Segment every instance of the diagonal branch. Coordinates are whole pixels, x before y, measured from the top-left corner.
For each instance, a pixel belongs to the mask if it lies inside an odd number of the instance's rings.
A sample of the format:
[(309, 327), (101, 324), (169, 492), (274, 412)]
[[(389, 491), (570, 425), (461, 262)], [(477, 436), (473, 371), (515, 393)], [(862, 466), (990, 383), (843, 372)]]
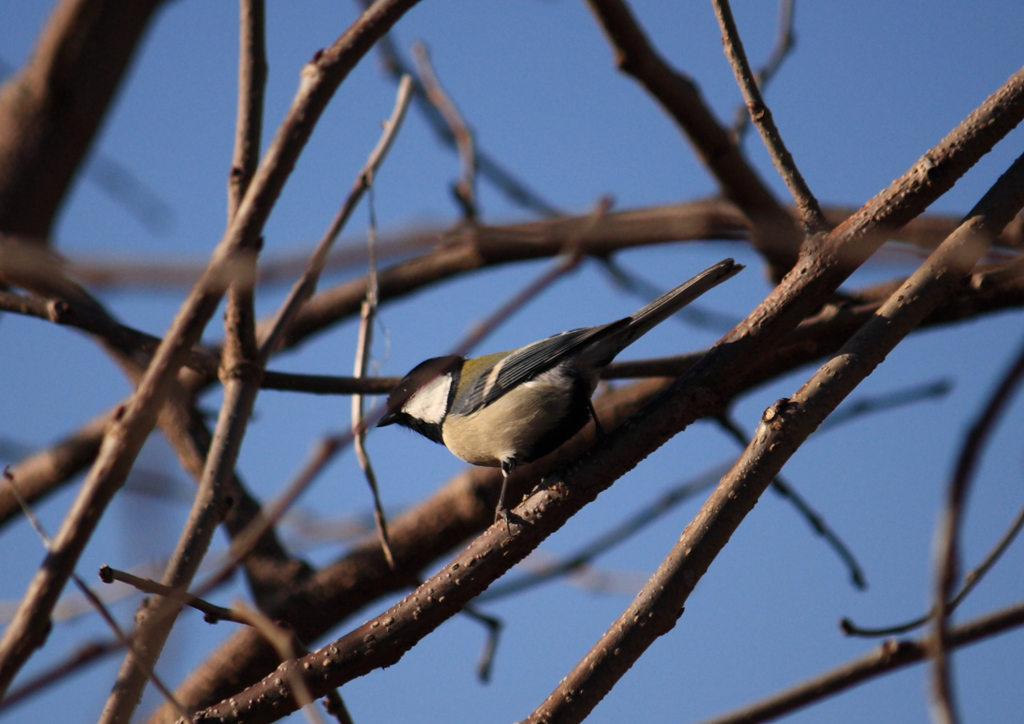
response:
[[(578, 461), (569, 472), (549, 478), (549, 488), (534, 495), (517, 510), (516, 534), (509, 540), (492, 528), (418, 590), (391, 609), (330, 646), (326, 654), (318, 652), (305, 659), (323, 674), (325, 685), (337, 685), (374, 668), (395, 662), (411, 647), (522, 558), (587, 503), (683, 427), (723, 406), (740, 384), (804, 317), (824, 302), (856, 265), (849, 262), (864, 260), (883, 242), (887, 229), (903, 226), (949, 187), (1024, 117), (1024, 71), (1019, 71), (918, 163), (831, 234), (824, 246), (814, 245), (805, 250), (800, 264), (749, 317), (638, 416), (608, 435), (600, 449)], [(718, 516), (722, 522), (707, 529), (709, 543), (692, 565), (698, 574), (706, 568), (760, 493), (759, 489), (729, 500)], [(255, 685), (233, 699), (239, 708), (214, 706), (205, 713), (221, 721), (232, 721), (232, 711), (262, 722), (269, 711), (289, 705), (276, 689)], [(601, 673), (616, 679), (636, 656), (624, 656)], [(589, 696), (576, 697), (576, 708), (589, 711), (601, 695), (599, 687)], [(763, 480), (765, 486), (777, 469)]]
[[(495, 471), (471, 467), (421, 504), (394, 520), (389, 528), (398, 568), (393, 572), (384, 561), (376, 539), (367, 540), (339, 560), (315, 573), (310, 579), (279, 587), (283, 593), (273, 609), (279, 617), (292, 621), (305, 641), (315, 640), (376, 598), (407, 588), (418, 572), (491, 524), (502, 476)], [(881, 303), (869, 303), (850, 310), (828, 310), (804, 323), (740, 382), (736, 395), (835, 351), (877, 311)], [(177, 696), (194, 707), (208, 706), (236, 693), (276, 667), (276, 660), (259, 639), (244, 632), (237, 633), (191, 675)], [(594, 401), (604, 429), (612, 430), (669, 386), (670, 379), (645, 381), (619, 389)], [(946, 304), (929, 317), (926, 324), (943, 324), (990, 309), (1024, 305), (1024, 287), (998, 293), (986, 292), (983, 301), (975, 292)], [(580, 456), (590, 445), (589, 437), (583, 434), (533, 466), (525, 478), (509, 480), (515, 500), (530, 491), (551, 471)], [(677, 377), (695, 364), (704, 353), (672, 357), (650, 366), (652, 374)], [(154, 722), (173, 722), (173, 713), (165, 706)], [(725, 400), (720, 408), (707, 411), (707, 417), (722, 413), (731, 400)], [(626, 362), (620, 366), (630, 369), (637, 363)]]
[[(476, 166), (480, 173), (512, 202), (541, 216), (551, 218), (561, 217), (563, 213), (517, 178), (482, 149), (475, 148)], [(458, 150), (457, 139), (441, 111), (428, 100), (426, 89), (418, 82), (415, 87), (417, 105), (440, 141), (454, 150)], [(385, 71), (397, 83), (404, 76), (414, 77), (413, 70), (401, 57), (390, 34), (385, 34), (377, 44)], [(368, 6), (370, 0), (358, 0), (363, 7)]]

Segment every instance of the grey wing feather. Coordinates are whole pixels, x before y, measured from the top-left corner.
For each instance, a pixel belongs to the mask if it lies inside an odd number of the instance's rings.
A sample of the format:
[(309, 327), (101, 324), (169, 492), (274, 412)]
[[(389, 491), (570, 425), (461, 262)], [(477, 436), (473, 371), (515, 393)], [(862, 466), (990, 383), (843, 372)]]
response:
[[(476, 381), (472, 393), (465, 398), (474, 401), (473, 409), (490, 404), (517, 385), (527, 381), (554, 366), (575, 350), (617, 330), (629, 322), (629, 317), (613, 323), (567, 331), (534, 343), (515, 351), (497, 363), (500, 368), (493, 380), (490, 373), (481, 374)], [(460, 413), (468, 414), (469, 410)]]
[(631, 316), (607, 324), (567, 331), (526, 346), (497, 361), (491, 369), (478, 376), (469, 395), (463, 395), (464, 407), (453, 410), (459, 414), (467, 414), (493, 402), (517, 385), (527, 381), (553, 367), (574, 352), (581, 352), (580, 365), (585, 369), (597, 369), (609, 364), (620, 351), (676, 311), (711, 288), (736, 274), (743, 266), (728, 259), (712, 266), (649, 304)]

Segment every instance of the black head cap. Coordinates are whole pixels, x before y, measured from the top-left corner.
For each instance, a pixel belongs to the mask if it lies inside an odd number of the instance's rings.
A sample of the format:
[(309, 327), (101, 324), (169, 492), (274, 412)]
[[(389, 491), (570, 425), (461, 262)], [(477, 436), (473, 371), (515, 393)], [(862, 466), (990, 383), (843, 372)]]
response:
[(378, 428), (396, 423), (414, 430), (439, 443), (443, 442), (441, 437), (440, 422), (432, 423), (412, 417), (404, 411), (405, 405), (414, 394), (432, 381), (441, 376), (451, 374), (455, 375), (449, 394), (454, 395), (458, 385), (457, 375), (465, 358), (457, 355), (447, 355), (426, 360), (412, 369), (391, 392), (388, 398), (386, 413), (377, 424)]

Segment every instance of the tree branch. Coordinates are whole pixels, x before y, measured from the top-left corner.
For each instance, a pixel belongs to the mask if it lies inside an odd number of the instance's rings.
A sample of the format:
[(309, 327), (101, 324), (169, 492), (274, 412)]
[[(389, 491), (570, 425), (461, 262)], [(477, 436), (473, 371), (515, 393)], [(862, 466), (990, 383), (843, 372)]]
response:
[(717, 120), (704, 102), (696, 85), (689, 77), (674, 70), (662, 59), (651, 45), (627, 5), (621, 0), (587, 0), (614, 50), (618, 68), (636, 79), (677, 123), (692, 143), (699, 157), (716, 178), (724, 195), (735, 203), (750, 220), (755, 230), (753, 243), (766, 259), (774, 277), (779, 278), (792, 266), (801, 238), (790, 217), (755, 171), (747, 162), (727, 131)]
[[(924, 660), (928, 655), (927, 640), (922, 639), (915, 641), (886, 641), (871, 653), (797, 686), (744, 708), (713, 719), (705, 720), (700, 724), (754, 724), (771, 720), (876, 677)], [(951, 629), (948, 634), (950, 648), (959, 648), (988, 638), (1024, 624), (1024, 602), (992, 613)]]
[(53, 11), (27, 65), (5, 84), (0, 94), (0, 231), (41, 239), (49, 237), (53, 221), (69, 187), (94, 140), (97, 131), (155, 11), (163, 4), (161, 0), (62, 0)]
[(228, 230), (214, 252), (207, 270), (187, 297), (153, 359), (139, 387), (108, 428), (100, 453), (73, 507), (54, 540), (54, 547), (45, 567), (38, 572), (0, 642), (0, 696), (18, 670), (34, 649), (41, 645), (49, 628), (49, 615), (80, 554), (111, 498), (122, 484), (138, 452), (152, 428), (177, 371), (200, 336), (230, 281), (235, 281), (231, 270), (240, 254), (258, 247), (260, 233), (271, 209), (323, 109), (342, 80), (379, 37), (418, 0), (379, 0), (339, 39), (305, 66), (299, 92)]
[(816, 199), (803, 178), (777, 128), (770, 110), (763, 99), (745, 53), (728, 0), (711, 0), (722, 31), (722, 38), (725, 52), (741, 90), (751, 118), (760, 133), (774, 165), (793, 196), (806, 236), (826, 232), (829, 228)]

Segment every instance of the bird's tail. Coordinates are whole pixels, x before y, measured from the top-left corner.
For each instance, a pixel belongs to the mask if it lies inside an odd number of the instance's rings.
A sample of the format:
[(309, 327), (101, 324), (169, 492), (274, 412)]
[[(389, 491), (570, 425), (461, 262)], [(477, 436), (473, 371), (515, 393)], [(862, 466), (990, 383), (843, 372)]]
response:
[(689, 280), (659, 297), (629, 317), (629, 322), (621, 332), (615, 336), (620, 342), (619, 350), (623, 349), (654, 327), (685, 306), (706, 292), (735, 275), (745, 267), (741, 264), (737, 264), (731, 259), (726, 259), (701, 272)]

